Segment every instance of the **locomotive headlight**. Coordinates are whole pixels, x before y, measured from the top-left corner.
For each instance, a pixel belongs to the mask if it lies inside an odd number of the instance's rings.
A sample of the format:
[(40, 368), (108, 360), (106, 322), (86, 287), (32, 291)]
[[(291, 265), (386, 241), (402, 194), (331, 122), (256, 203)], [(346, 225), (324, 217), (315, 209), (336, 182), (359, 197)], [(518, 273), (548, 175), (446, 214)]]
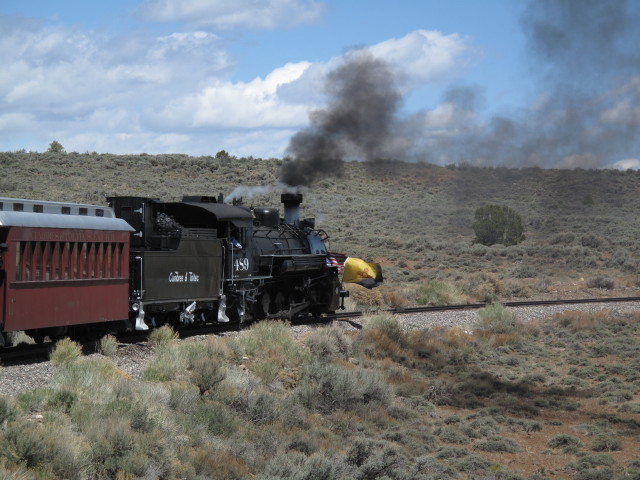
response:
[(140, 308), (140, 305), (138, 303), (134, 303), (131, 308), (134, 312), (138, 312)]

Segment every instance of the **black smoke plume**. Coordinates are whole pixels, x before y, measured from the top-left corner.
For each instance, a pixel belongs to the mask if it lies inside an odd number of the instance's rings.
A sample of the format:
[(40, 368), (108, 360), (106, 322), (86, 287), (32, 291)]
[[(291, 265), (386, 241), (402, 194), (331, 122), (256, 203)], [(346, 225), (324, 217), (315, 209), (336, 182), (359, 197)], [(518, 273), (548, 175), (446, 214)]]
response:
[(294, 135), (286, 151), (288, 159), (281, 170), (281, 182), (293, 186), (308, 186), (316, 179), (331, 175), (340, 176), (343, 159), (376, 160), (387, 156), (394, 141), (394, 120), (401, 98), (393, 72), (385, 62), (375, 58), (367, 51), (357, 50), (347, 54), (344, 63), (328, 74), (325, 80), (325, 90), (328, 96), (327, 108), (310, 112), (310, 126)]
[(524, 11), (522, 25), (528, 44), (529, 73), (535, 80), (537, 95), (527, 109), (493, 117), (487, 121), (480, 120), (475, 107), (482, 96), (482, 89), (466, 87), (449, 89), (444, 100), (452, 109), (457, 120), (450, 130), (456, 133), (436, 138), (432, 136), (427, 146), (440, 157), (440, 163), (465, 163), (485, 165), (530, 166), (572, 168), (578, 167), (589, 168), (608, 165), (624, 159), (640, 159), (640, 12), (640, 3), (636, 1), (614, 0), (536, 0), (530, 2)]
[(524, 7), (521, 23), (527, 42), (526, 56), (529, 67), (526, 80), (531, 79), (536, 91), (528, 107), (487, 118), (481, 112), (486, 103), (481, 86), (451, 86), (446, 90), (439, 108), (403, 118), (396, 117), (401, 98), (397, 77), (388, 64), (374, 57), (367, 50), (358, 50), (347, 55), (344, 63), (326, 77), (325, 88), (329, 99), (327, 108), (310, 113), (310, 126), (293, 136), (285, 154), (290, 157), (281, 170), (281, 181), (290, 186), (310, 185), (313, 181), (328, 175), (341, 175), (342, 160), (422, 160), (437, 164), (465, 164), (517, 167), (592, 168), (610, 165), (625, 159), (640, 159), (640, 2), (636, 0), (531, 0)]

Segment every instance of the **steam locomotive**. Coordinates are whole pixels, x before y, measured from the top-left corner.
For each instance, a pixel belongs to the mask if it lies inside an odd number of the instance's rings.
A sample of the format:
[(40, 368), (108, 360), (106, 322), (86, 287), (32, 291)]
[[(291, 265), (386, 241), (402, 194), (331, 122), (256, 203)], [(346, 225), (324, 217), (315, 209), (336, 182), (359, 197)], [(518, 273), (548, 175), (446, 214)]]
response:
[(138, 197), (109, 197), (109, 207), (92, 205), (0, 198), (0, 343), (4, 344), (10, 332), (23, 330), (38, 342), (67, 335), (94, 334), (122, 329), (142, 331), (165, 324), (174, 325), (242, 322), (270, 318), (288, 318), (329, 313), (343, 307), (343, 299), (348, 294), (342, 286), (337, 268), (328, 261), (327, 232), (315, 227), (315, 220), (298, 218), (302, 195), (286, 193), (280, 196), (285, 209), (283, 219), (278, 208), (268, 207), (249, 208), (234, 200), (233, 204), (225, 204), (222, 197), (188, 196), (180, 202), (163, 202), (157, 199)]

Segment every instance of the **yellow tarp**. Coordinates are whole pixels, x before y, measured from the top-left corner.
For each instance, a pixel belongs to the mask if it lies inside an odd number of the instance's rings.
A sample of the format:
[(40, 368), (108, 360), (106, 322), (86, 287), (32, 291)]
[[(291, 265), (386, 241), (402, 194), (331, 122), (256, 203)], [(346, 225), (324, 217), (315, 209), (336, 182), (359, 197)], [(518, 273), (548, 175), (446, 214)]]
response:
[(383, 281), (382, 280), (381, 266), (377, 263), (368, 263), (361, 259), (352, 257), (348, 257), (344, 265), (343, 282), (350, 283), (358, 283), (366, 279), (370, 279), (379, 282)]

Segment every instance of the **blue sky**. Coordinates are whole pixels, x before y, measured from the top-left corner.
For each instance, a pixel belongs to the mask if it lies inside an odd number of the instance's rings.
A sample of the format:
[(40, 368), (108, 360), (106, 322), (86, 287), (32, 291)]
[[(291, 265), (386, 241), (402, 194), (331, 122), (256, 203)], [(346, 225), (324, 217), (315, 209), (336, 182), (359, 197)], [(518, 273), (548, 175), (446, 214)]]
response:
[[(523, 22), (528, 3), (509, 0), (400, 0), (390, 1), (321, 0), (114, 0), (107, 2), (24, 0), (0, 0), (0, 151), (26, 150), (43, 151), (56, 138), (68, 151), (109, 153), (182, 153), (207, 156), (223, 149), (237, 156), (282, 157), (292, 136), (309, 125), (308, 112), (324, 108), (323, 78), (343, 61), (348, 49), (366, 48), (397, 71), (403, 100), (397, 119), (421, 128), (419, 137), (431, 139), (417, 148), (438, 148), (442, 154), (428, 156), (431, 162), (509, 163), (502, 155), (473, 158), (450, 149), (456, 134), (464, 130), (464, 143), (477, 152), (478, 137), (496, 136), (496, 118), (508, 120), (522, 131), (523, 114), (545, 98), (538, 70), (531, 57)], [(522, 158), (513, 162), (517, 166), (533, 164), (576, 166), (576, 157), (590, 166), (640, 158), (636, 143), (611, 155), (588, 151), (585, 146), (565, 150), (550, 164), (523, 148), (530, 139), (522, 140)], [(475, 105), (470, 109), (446, 99), (448, 91), (467, 92)], [(639, 91), (633, 85), (623, 101), (635, 100)], [(637, 74), (632, 71), (618, 86), (632, 84)], [(640, 113), (634, 103), (624, 118)], [(610, 105), (598, 112), (601, 117), (615, 107)], [(619, 114), (606, 116), (621, 122)]]

